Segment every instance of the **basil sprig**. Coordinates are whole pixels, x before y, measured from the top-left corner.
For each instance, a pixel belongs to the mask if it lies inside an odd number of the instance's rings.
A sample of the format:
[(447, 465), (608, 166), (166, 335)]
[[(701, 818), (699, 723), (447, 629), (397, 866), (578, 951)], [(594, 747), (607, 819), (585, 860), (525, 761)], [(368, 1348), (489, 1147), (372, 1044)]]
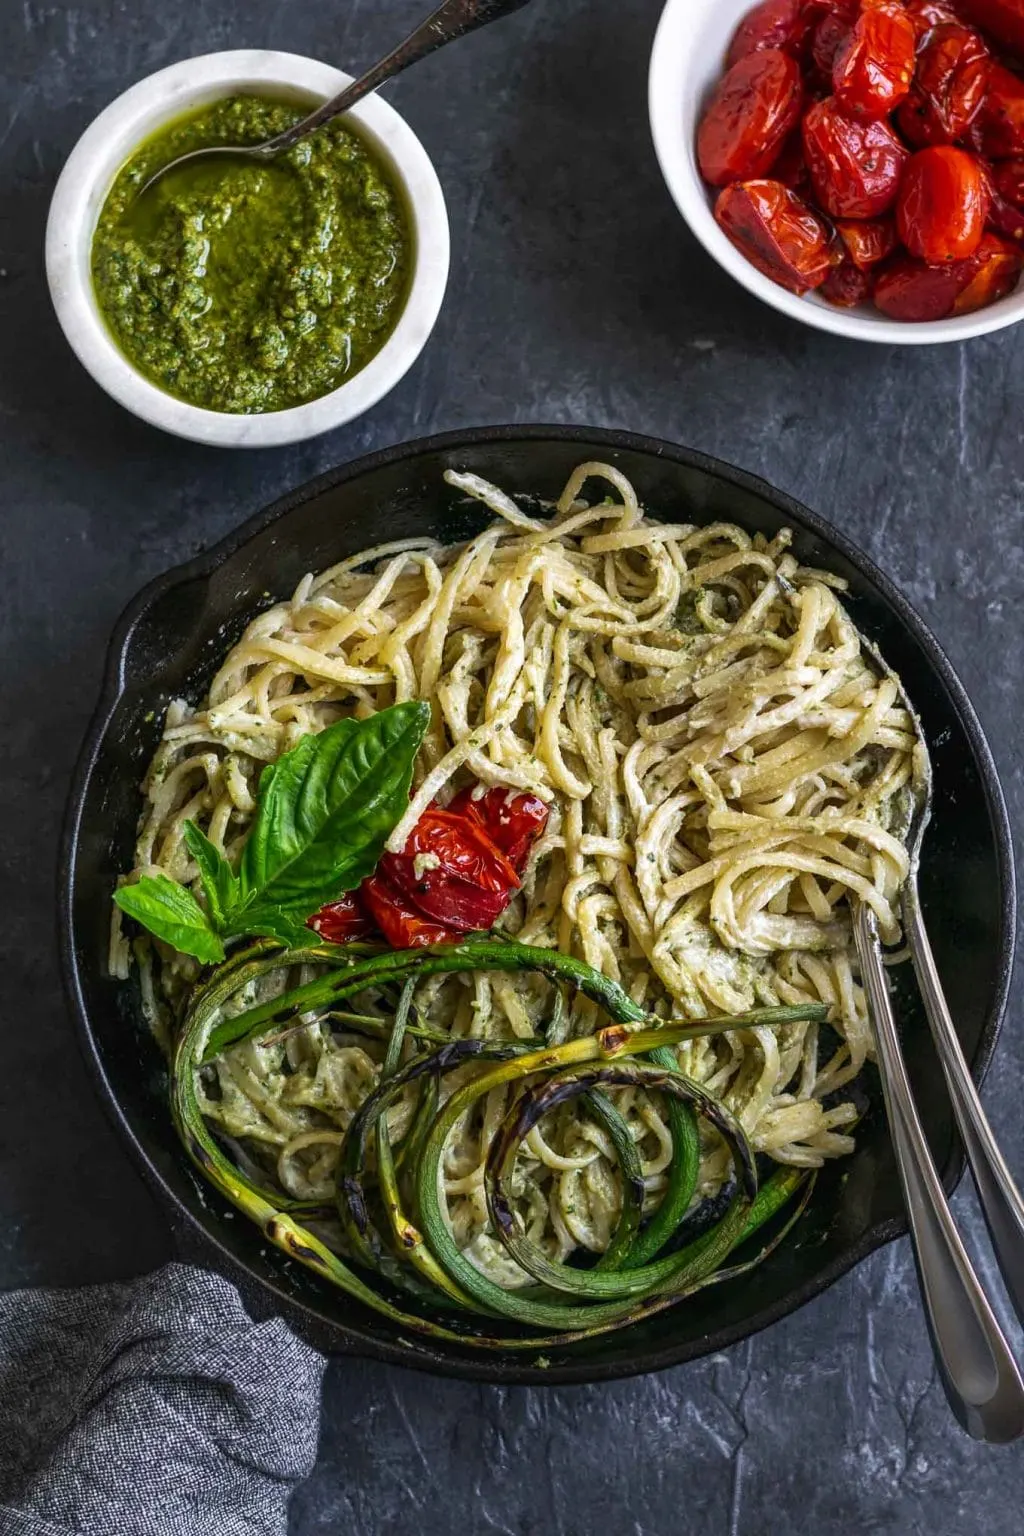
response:
[(346, 719), (300, 741), (262, 772), (255, 819), (236, 874), (218, 849), (193, 822), (185, 822), (183, 837), (199, 869), (206, 901), (205, 910), (188, 889), (162, 875), (144, 878), (115, 892), (117, 906), (158, 937), (207, 964), (223, 960), (226, 939), (265, 935), (293, 947), (302, 942), (306, 918), (359, 884), (374, 870), (388, 837), (408, 803), (414, 761), (430, 718), (428, 704), (408, 701), (362, 720)]

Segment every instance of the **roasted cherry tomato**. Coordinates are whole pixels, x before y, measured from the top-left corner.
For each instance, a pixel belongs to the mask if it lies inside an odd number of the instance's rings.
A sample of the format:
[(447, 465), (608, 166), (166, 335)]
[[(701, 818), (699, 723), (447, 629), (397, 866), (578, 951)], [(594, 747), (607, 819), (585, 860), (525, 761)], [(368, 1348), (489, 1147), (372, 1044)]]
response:
[(824, 17), (831, 15), (841, 16), (852, 26), (861, 10), (861, 0), (801, 0), (801, 16), (806, 27), (813, 30)]
[(987, 48), (976, 32), (957, 23), (943, 23), (929, 33), (919, 54), (916, 73), (910, 92), (897, 114), (897, 123), (904, 136), (914, 144), (921, 147), (952, 142), (963, 138), (981, 111), (988, 87), (990, 58)]
[(816, 69), (831, 82), (836, 57), (849, 41), (853, 30), (853, 23), (841, 13), (835, 12), (825, 15), (815, 28), (811, 43), (811, 58)]
[(361, 895), (380, 932), (393, 948), (402, 949), (415, 948), (438, 943), (457, 942), (464, 936), (464, 930), (455, 930), (424, 917), (406, 897), (379, 875), (375, 875), (361, 887)]
[(1003, 159), (1024, 156), (1024, 82), (1001, 64), (993, 61), (990, 66), (988, 81), (988, 92), (981, 111), (972, 129), (972, 135), (978, 135), (974, 141), (985, 155), (992, 159)]
[(916, 30), (919, 43), (924, 40), (933, 27), (947, 23), (954, 23), (958, 21), (957, 15), (951, 4), (943, 3), (939, 0), (906, 0), (905, 8)]
[(370, 937), (375, 931), (373, 919), (367, 911), (358, 892), (349, 892), (337, 901), (323, 908), (307, 921), (307, 926), (328, 942), (341, 944)]
[(757, 270), (792, 293), (806, 293), (821, 285), (837, 259), (829, 230), (812, 208), (780, 181), (738, 181), (720, 192), (715, 208), (715, 218), (735, 246)]
[(898, 242), (895, 224), (892, 219), (836, 221), (836, 230), (845, 247), (849, 259), (856, 268), (863, 271), (868, 270), (892, 254)]
[(871, 219), (887, 212), (895, 203), (903, 170), (909, 157), (906, 149), (885, 122), (854, 119), (840, 110), (834, 100), (830, 99), (813, 105), (803, 119), (803, 141), (812, 183), (817, 200), (823, 209), (834, 218)]
[(840, 108), (851, 115), (871, 119), (881, 119), (898, 106), (908, 94), (914, 74), (917, 33), (901, 4), (876, 4), (862, 11), (849, 36), (836, 53), (832, 69), (833, 91)]
[(799, 120), (802, 98), (802, 84), (799, 66), (794, 59), (776, 48), (750, 54), (734, 65), (721, 80), (701, 123), (698, 134), (698, 158), (703, 179), (716, 186), (765, 175), (770, 170), (786, 138)]
[(1024, 159), (1002, 161), (992, 168), (992, 181), (996, 190), (1000, 195), (1019, 209), (1024, 209)]
[(449, 814), (464, 817), (482, 827), (492, 843), (508, 860), (518, 874), (523, 872), (534, 844), (543, 832), (548, 819), (549, 808), (539, 797), (495, 787), (481, 793), (471, 788), (457, 794), (447, 808)]
[(369, 884), (380, 875), (424, 916), (447, 927), (466, 931), (485, 930), (492, 926), (520, 884), (516, 870), (485, 833), (482, 826), (449, 811), (430, 807), (420, 816), (400, 854), (384, 853)]
[(1024, 53), (1024, 0), (957, 0), (958, 9), (970, 21), (988, 33), (999, 43), (1015, 51)]
[(772, 169), (772, 180), (780, 182), (791, 190), (803, 195), (809, 187), (809, 173), (803, 147), (802, 136), (798, 126), (789, 136)]
[(990, 234), (985, 236), (974, 255), (963, 267), (972, 269), (969, 278), (959, 292), (952, 310), (954, 315), (971, 313), (996, 302), (1013, 290), (1019, 279), (1024, 261), (1024, 255), (1015, 245)]
[(1024, 197), (1024, 161), (1004, 161), (994, 165), (979, 159), (986, 182), (987, 205), (986, 228), (1017, 242), (1024, 242), (1024, 202), (1018, 199)]
[(936, 268), (907, 255), (898, 255), (884, 267), (876, 279), (873, 294), (875, 306), (892, 319), (911, 322), (926, 322), (945, 318), (950, 314), (961, 286), (955, 263)]
[(874, 300), (877, 307), (891, 318), (903, 321), (920, 322), (932, 321), (970, 312), (994, 302), (1006, 295), (1018, 280), (1024, 258), (1015, 247), (993, 235), (986, 235), (973, 256), (935, 268), (905, 254), (895, 257), (880, 274), (874, 289)]
[(866, 273), (860, 270), (850, 261), (843, 261), (839, 266), (830, 271), (819, 291), (822, 298), (839, 307), (854, 308), (868, 300), (871, 293), (871, 283)]
[(326, 907), (307, 922), (323, 938), (339, 944), (368, 937), (378, 929), (393, 946), (404, 948), (458, 939), (466, 932), (490, 928), (514, 894), (531, 849), (547, 823), (548, 806), (536, 796), (499, 789), (480, 790), (466, 789), (445, 809), (431, 805), (416, 824), (401, 855), (383, 854), (374, 873), (359, 888)]
[(897, 206), (897, 230), (909, 253), (932, 265), (966, 258), (976, 250), (984, 232), (987, 197), (984, 172), (978, 160), (965, 150), (943, 145), (918, 151), (910, 159), (903, 176)]
[(715, 218), (732, 242), (759, 271), (797, 295), (819, 287), (836, 260), (830, 233), (824, 222), (805, 201), (779, 182), (768, 180), (754, 180), (729, 186), (720, 193), (715, 209)]
[(800, 0), (764, 0), (740, 21), (727, 54), (726, 64), (728, 68), (751, 53), (772, 49), (792, 52), (799, 47), (805, 27), (800, 14)]

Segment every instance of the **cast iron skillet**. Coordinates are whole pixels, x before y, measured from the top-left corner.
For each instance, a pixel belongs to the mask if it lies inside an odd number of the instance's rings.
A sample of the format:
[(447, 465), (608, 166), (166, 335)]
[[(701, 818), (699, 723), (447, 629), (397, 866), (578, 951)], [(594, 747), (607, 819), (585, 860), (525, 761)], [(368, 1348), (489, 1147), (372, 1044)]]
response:
[[(450, 434), (390, 449), (318, 478), (258, 515), (215, 548), (146, 588), (122, 616), (112, 640), (101, 698), (78, 763), (64, 833), (60, 894), (65, 974), (84, 1049), (104, 1100), (143, 1170), (176, 1210), (204, 1234), (209, 1262), (226, 1268), (322, 1347), (453, 1375), (506, 1382), (575, 1383), (612, 1379), (684, 1362), (733, 1344), (802, 1305), (876, 1248), (906, 1231), (893, 1160), (876, 1090), (852, 1158), (826, 1169), (797, 1232), (762, 1268), (623, 1333), (579, 1344), (544, 1362), (531, 1355), (486, 1356), (453, 1346), (413, 1340), (282, 1256), (195, 1177), (174, 1135), (166, 1104), (164, 1063), (141, 1021), (135, 989), (110, 979), (106, 967), (110, 896), (117, 872), (130, 867), (139, 802), (137, 788), (171, 697), (201, 695), (218, 660), (256, 610), (293, 589), (301, 577), (381, 539), (429, 533), (448, 539), (467, 536), (480, 522), (442, 483), (446, 467), (473, 470), (512, 492), (555, 497), (578, 462), (611, 460), (633, 480), (645, 505), (670, 521), (724, 518), (772, 535), (784, 524), (794, 528), (798, 555), (848, 578), (855, 620), (899, 671), (923, 721), (935, 757), (936, 805), (921, 875), (924, 907), (944, 986), (977, 1078), (989, 1065), (1007, 996), (1013, 949), (1015, 891), (1007, 815), (988, 746), (962, 686), (930, 633), (892, 584), (841, 535), (813, 514), (756, 478), (694, 452), (636, 435), (566, 427), (509, 427)], [(963, 1171), (948, 1102), (908, 967), (901, 967), (902, 1019), (920, 1110), (949, 1190)]]

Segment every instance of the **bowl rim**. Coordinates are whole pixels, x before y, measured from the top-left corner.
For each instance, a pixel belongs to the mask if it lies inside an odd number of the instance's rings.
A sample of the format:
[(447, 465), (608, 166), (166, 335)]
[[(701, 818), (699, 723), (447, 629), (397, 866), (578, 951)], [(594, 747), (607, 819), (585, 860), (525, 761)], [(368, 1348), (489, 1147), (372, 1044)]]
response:
[[(844, 310), (786, 290), (757, 270), (727, 238), (713, 218), (708, 190), (700, 176), (683, 117), (683, 97), (677, 86), (687, 76), (702, 38), (704, 17), (716, 10), (721, 0), (665, 0), (652, 44), (648, 76), (648, 115), (655, 153), (664, 181), (676, 206), (693, 235), (713, 259), (753, 295), (790, 318), (834, 336), (886, 345), (923, 346), (968, 340), (1009, 327), (1024, 319), (1024, 276), (1015, 291), (994, 305), (967, 315), (926, 322), (903, 322), (886, 319), (872, 311)], [(1014, 298), (1017, 302), (1013, 310), (1003, 307)], [(746, 10), (752, 9), (756, 0), (746, 0)]]
[(45, 262), (51, 299), (65, 337), (85, 369), (113, 399), (146, 422), (179, 437), (216, 446), (261, 448), (299, 442), (344, 424), (368, 410), (396, 386), (423, 350), (440, 312), (450, 269), (450, 232), (444, 195), (436, 170), (419, 138), (395, 109), (379, 95), (370, 95), (350, 110), (353, 123), (398, 183), (411, 226), (412, 264), (403, 307), (386, 341), (364, 366), (328, 394), (285, 410), (251, 414), (212, 411), (178, 399), (147, 378), (122, 352), (102, 318), (89, 273), (89, 255), (97, 218), (115, 175), (135, 146), (165, 123), (236, 90), (275, 89), (329, 99), (354, 78), (335, 67), (301, 55), (277, 50), (238, 49), (215, 52), (178, 61), (141, 79), (109, 103), (85, 129), (68, 156), (52, 194), (45, 233)]
[[(253, 515), (206, 551), (154, 578), (127, 604), (115, 626), (106, 655), (99, 698), (80, 750), (68, 795), (60, 843), (57, 904), (62, 980), (73, 1015), (77, 1040), (104, 1108), (151, 1188), (175, 1219), (184, 1220), (227, 1272), (259, 1294), (272, 1296), (279, 1312), (328, 1350), (462, 1379), (526, 1385), (579, 1385), (619, 1380), (680, 1365), (752, 1337), (822, 1293), (868, 1255), (909, 1231), (904, 1216), (878, 1222), (819, 1272), (772, 1305), (697, 1342), (648, 1350), (640, 1363), (575, 1361), (539, 1367), (526, 1357), (449, 1355), (430, 1344), (393, 1342), (374, 1333), (372, 1321), (328, 1319), (313, 1304), (251, 1270), (170, 1187), (137, 1136), (108, 1077), (90, 1021), (73, 940), (74, 885), (81, 817), (95, 762), (124, 687), (123, 660), (134, 629), (151, 605), (174, 587), (211, 576), (255, 537), (300, 505), (373, 471), (430, 454), (501, 443), (554, 441), (644, 453), (715, 476), (738, 489), (765, 499), (784, 516), (837, 551), (876, 587), (914, 637), (942, 681), (965, 732), (980, 775), (994, 841), (1000, 894), (999, 963), (990, 1006), (970, 1068), (980, 1086), (991, 1062), (1007, 1006), (1015, 953), (1017, 901), (1015, 868), (1008, 811), (992, 753), (967, 691), (927, 624), (889, 578), (846, 535), (792, 497), (756, 475), (701, 452), (643, 434), (611, 429), (539, 424), (478, 427), (422, 437), (374, 451), (311, 479)], [(949, 1158), (939, 1173), (948, 1195), (957, 1187), (965, 1168), (962, 1146), (955, 1136)]]

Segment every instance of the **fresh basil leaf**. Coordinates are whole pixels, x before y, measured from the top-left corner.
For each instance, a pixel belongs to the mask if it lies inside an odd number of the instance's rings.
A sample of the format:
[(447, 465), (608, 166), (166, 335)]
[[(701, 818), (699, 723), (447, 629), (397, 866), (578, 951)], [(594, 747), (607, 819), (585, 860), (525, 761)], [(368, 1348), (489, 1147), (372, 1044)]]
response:
[(277, 940), (291, 950), (298, 949), (323, 942), (317, 934), (306, 926), (304, 922), (278, 910), (261, 908), (253, 913), (246, 912), (241, 920), (241, 929), (247, 937), (265, 937)]
[(302, 740), (262, 772), (257, 813), (240, 865), (241, 902), (228, 918), (228, 931), (237, 934), (256, 932), (254, 925), (287, 918), (298, 923), (327, 903), (359, 885), (375, 868), (387, 838), (408, 803), (414, 761), (430, 718), (429, 706), (421, 702), (406, 702), (362, 720), (346, 719)]
[(119, 908), (151, 932), (181, 952), (192, 955), (204, 963), (215, 963), (223, 960), (225, 952), (221, 940), (212, 929), (207, 915), (188, 889), (163, 875), (144, 877), (134, 884), (121, 887), (115, 892), (114, 899)]
[(238, 905), (240, 889), (238, 880), (224, 856), (194, 822), (187, 820), (183, 826), (183, 835), (187, 848), (199, 867), (211, 922), (216, 930), (223, 931), (227, 925), (229, 914)]

